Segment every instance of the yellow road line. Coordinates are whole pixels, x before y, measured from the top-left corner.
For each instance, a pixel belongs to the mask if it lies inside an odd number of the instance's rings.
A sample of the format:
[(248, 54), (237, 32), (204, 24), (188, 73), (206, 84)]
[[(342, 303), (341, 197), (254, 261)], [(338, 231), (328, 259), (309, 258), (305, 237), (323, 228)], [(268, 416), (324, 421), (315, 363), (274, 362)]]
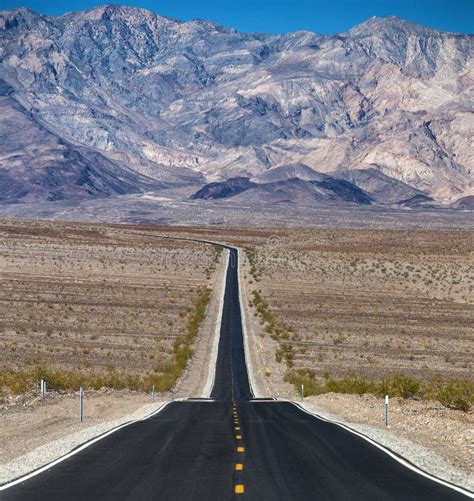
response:
[(245, 492), (244, 485), (242, 484), (237, 484), (236, 486), (235, 484), (235, 488), (234, 492), (237, 494), (243, 494)]
[(243, 464), (241, 463), (237, 463), (235, 466), (235, 470), (240, 471), (244, 470), (243, 469)]
[(240, 431), (240, 427), (238, 426), (237, 425), (234, 429), (236, 430), (234, 431)]
[(242, 438), (242, 435), (236, 435), (236, 439), (239, 440), (243, 439)]
[(238, 448), (237, 446), (237, 451), (238, 453), (242, 453), (245, 452), (245, 448), (241, 446), (239, 446)]

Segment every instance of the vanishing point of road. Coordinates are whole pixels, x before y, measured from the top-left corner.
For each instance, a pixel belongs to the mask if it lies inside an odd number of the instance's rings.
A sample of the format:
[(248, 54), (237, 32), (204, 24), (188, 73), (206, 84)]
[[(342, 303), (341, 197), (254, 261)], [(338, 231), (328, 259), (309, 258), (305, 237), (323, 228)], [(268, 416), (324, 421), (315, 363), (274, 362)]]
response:
[(172, 402), (148, 419), (136, 422), (118, 430), (43, 472), (0, 492), (1, 501), (140, 500), (186, 501), (191, 500), (222, 501), (234, 499), (266, 501), (292, 500), (391, 501), (425, 500), (442, 501), (468, 499), (463, 494), (422, 475), (398, 462), (388, 454), (357, 435), (333, 423), (322, 420), (305, 412), (294, 403), (254, 398), (246, 369), (238, 280), (238, 252), (229, 247), (230, 256), (228, 265), (215, 377), (210, 399), (195, 399)]

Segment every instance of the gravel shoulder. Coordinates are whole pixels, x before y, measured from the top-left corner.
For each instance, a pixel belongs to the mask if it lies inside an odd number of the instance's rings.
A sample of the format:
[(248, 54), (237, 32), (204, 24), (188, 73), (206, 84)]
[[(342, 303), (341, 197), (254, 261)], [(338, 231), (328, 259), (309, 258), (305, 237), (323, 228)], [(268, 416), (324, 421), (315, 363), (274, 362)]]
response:
[(81, 425), (79, 418), (79, 394), (49, 394), (43, 402), (35, 396), (23, 399), (23, 403), (0, 410), (1, 447), (0, 452), (0, 484), (5, 483), (53, 461), (66, 454), (79, 445), (124, 423), (142, 418), (159, 409), (165, 402), (151, 402), (151, 397), (145, 394), (126, 391), (85, 392), (85, 419)]

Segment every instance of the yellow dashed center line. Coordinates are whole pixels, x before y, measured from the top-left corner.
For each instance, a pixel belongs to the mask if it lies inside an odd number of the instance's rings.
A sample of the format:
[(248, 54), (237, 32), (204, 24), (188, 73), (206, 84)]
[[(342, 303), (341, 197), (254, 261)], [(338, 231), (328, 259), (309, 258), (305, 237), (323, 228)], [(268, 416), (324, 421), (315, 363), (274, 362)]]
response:
[[(237, 406), (237, 402), (232, 402), (232, 411), (234, 427), (234, 431), (238, 433), (235, 434), (235, 439), (238, 441), (242, 440), (241, 430), (238, 417)], [(234, 494), (244, 494), (245, 491), (244, 484), (239, 483), (234, 485)], [(243, 471), (244, 467), (243, 463), (235, 463), (235, 471), (239, 472)], [(240, 445), (236, 447), (237, 453), (245, 453), (245, 447)], [(237, 477), (235, 481), (243, 480)]]

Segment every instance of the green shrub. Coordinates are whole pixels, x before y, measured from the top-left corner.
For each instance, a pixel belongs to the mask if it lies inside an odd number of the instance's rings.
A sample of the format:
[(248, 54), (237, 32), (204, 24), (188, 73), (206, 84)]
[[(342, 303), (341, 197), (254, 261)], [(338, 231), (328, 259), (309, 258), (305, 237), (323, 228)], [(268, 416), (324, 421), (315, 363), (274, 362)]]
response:
[(304, 392), (305, 396), (317, 395), (323, 392), (317, 384), (315, 379), (315, 375), (313, 371), (309, 369), (300, 368), (295, 370), (287, 371), (285, 377), (285, 381), (289, 382), (294, 385), (295, 389), (299, 392), (301, 391), (301, 385), (304, 385)]
[(175, 363), (178, 369), (176, 379), (178, 379), (183, 371), (186, 367), (189, 360), (193, 353), (193, 351), (191, 347), (198, 332), (201, 324), (205, 317), (206, 309), (210, 299), (211, 290), (208, 288), (202, 288), (199, 292), (194, 311), (189, 320), (186, 329), (186, 334), (177, 338), (174, 343), (173, 348), (175, 359)]
[(363, 377), (348, 376), (340, 379), (333, 379), (331, 378), (326, 381), (324, 385), (324, 393), (329, 392), (349, 394), (356, 394), (361, 395), (367, 393), (377, 393), (377, 384)]
[(417, 380), (402, 374), (396, 374), (389, 379), (383, 380), (381, 386), (379, 393), (389, 395), (393, 397), (410, 398), (417, 396), (420, 396), (421, 383)]
[(431, 381), (423, 382), (399, 373), (381, 381), (376, 381), (353, 375), (340, 378), (331, 378), (326, 372), (320, 382), (316, 378), (313, 370), (305, 368), (300, 368), (287, 371), (284, 379), (292, 384), (297, 392), (301, 392), (301, 384), (305, 384), (305, 396), (327, 393), (361, 394), (372, 394), (378, 396), (388, 395), (406, 399), (415, 397), (430, 400), (436, 399), (444, 406), (448, 408), (468, 412), (474, 403), (474, 383), (468, 380), (456, 379), (444, 381), (439, 377), (434, 377)]
[(437, 397), (441, 404), (448, 408), (468, 412), (471, 408), (474, 401), (474, 383), (470, 381), (458, 379), (454, 379), (442, 385), (438, 392)]

